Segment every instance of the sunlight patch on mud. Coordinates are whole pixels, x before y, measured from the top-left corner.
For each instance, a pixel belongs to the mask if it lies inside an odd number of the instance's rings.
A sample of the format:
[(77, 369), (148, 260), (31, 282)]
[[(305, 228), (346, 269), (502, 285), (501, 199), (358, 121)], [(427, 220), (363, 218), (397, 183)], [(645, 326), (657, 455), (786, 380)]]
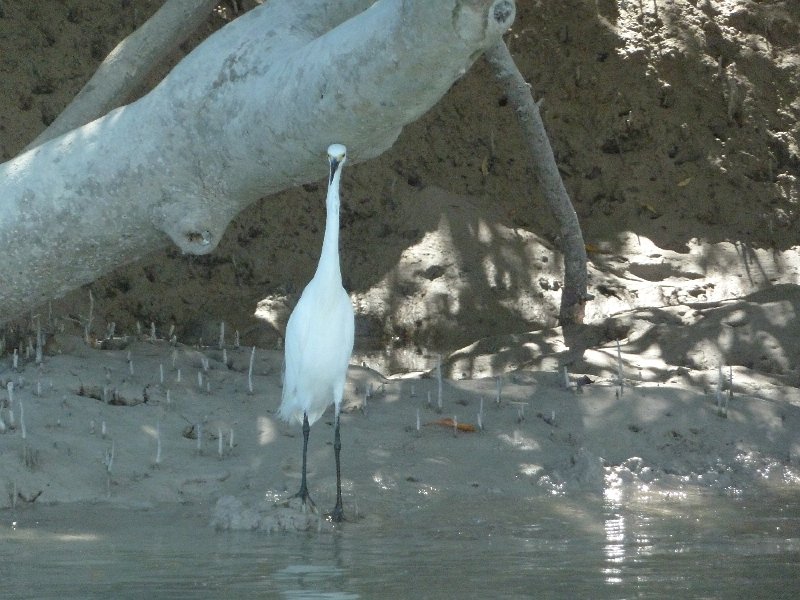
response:
[(264, 446), (270, 444), (275, 440), (276, 436), (275, 426), (271, 419), (262, 416), (257, 418), (258, 440), (259, 445)]
[(523, 435), (519, 430), (514, 430), (512, 434), (500, 434), (497, 438), (510, 446), (521, 450), (530, 451), (540, 450), (541, 446), (538, 441), (537, 441), (531, 437)]

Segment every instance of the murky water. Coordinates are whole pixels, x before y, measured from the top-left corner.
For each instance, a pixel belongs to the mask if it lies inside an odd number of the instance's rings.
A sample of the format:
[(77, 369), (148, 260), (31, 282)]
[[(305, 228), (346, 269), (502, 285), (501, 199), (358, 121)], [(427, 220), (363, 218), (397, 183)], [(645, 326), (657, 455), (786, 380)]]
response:
[(207, 526), (208, 507), (188, 506), (142, 511), (96, 506), (39, 507), (0, 513), (0, 596), (7, 598), (331, 598), (800, 598), (800, 495), (733, 498), (716, 494), (622, 497), (609, 494), (605, 498), (569, 499), (562, 497), (531, 498), (524, 506), (510, 506), (500, 498), (488, 502), (479, 515), (466, 507), (406, 512), (380, 524), (351, 523), (334, 533), (270, 535), (247, 532), (217, 532)]

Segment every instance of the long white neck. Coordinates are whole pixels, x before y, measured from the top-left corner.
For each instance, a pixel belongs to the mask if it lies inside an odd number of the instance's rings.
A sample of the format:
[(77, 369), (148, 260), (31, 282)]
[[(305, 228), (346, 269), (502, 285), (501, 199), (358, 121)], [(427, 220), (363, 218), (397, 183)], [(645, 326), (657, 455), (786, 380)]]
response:
[(330, 178), (326, 203), (326, 224), (320, 260), (316, 271), (315, 278), (319, 276), (326, 276), (335, 277), (340, 283), (341, 275), (338, 244), (339, 240), (339, 221), (340, 201), (339, 190), (342, 165), (340, 163)]

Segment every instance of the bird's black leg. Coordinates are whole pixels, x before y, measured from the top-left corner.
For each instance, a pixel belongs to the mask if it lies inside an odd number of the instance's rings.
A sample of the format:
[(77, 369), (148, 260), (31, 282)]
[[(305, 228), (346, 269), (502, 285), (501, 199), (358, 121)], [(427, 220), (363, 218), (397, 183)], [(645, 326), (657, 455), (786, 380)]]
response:
[(332, 522), (340, 522), (344, 520), (342, 502), (340, 464), (340, 452), (341, 448), (340, 431), (340, 421), (338, 411), (335, 420), (335, 428), (334, 449), (336, 469), (336, 505), (329, 515)]
[(307, 484), (307, 478), (306, 474), (307, 470), (307, 450), (310, 427), (306, 413), (304, 413), (303, 426), (302, 425), (303, 439), (302, 470), (300, 491), (294, 496), (301, 499), (304, 506), (307, 505), (314, 509), (314, 504), (309, 495)]

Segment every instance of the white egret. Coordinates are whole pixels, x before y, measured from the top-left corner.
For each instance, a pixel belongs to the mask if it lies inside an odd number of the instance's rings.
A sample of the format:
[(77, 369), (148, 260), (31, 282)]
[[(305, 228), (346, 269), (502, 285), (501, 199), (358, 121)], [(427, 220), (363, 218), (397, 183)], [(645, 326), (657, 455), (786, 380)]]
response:
[(346, 159), (346, 147), (340, 144), (333, 144), (327, 149), (330, 168), (326, 205), (327, 218), (320, 260), (314, 276), (304, 290), (288, 322), (285, 339), (284, 383), (281, 403), (278, 414), (284, 420), (302, 423), (303, 443), (301, 486), (297, 495), (305, 505), (315, 506), (309, 495), (306, 476), (307, 450), (310, 425), (317, 421), (332, 402), (335, 408), (334, 449), (337, 481), (336, 504), (330, 516), (333, 521), (341, 521), (343, 517), (341, 491), (339, 414), (349, 360), (352, 352), (354, 337), (354, 312), (349, 296), (343, 288), (338, 247), (340, 198), (339, 189), (342, 167)]

